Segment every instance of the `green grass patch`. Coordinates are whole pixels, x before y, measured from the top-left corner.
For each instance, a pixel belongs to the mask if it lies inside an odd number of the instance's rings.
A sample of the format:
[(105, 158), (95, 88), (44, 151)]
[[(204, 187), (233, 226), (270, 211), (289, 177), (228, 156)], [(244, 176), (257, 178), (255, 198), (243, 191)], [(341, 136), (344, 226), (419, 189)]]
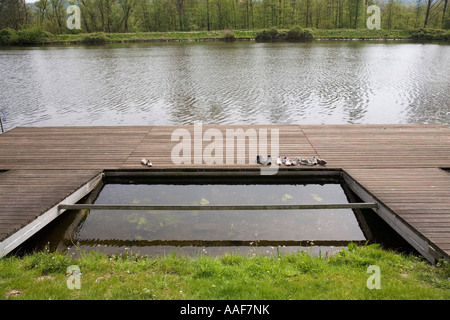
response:
[[(40, 300), (54, 299), (65, 300), (148, 299), (171, 300), (185, 299), (204, 300), (212, 299), (216, 300), (267, 299), (276, 300), (299, 299), (305, 300), (318, 299), (369, 299), (450, 299), (450, 269), (447, 261), (434, 266), (417, 257), (407, 256), (384, 250), (375, 245), (371, 245), (359, 247), (352, 245), (330, 257), (312, 257), (309, 253), (280, 254), (273, 256), (243, 256), (227, 254), (213, 258), (202, 255), (196, 257), (182, 256), (171, 254), (156, 258), (152, 258), (129, 253), (125, 254), (108, 255), (97, 253), (81, 254), (80, 258), (70, 258), (64, 253), (38, 252), (22, 257), (7, 257), (0, 259), (0, 299), (25, 299)], [(67, 285), (68, 276), (65, 271), (70, 264), (80, 267), (80, 289), (69, 289)], [(372, 275), (366, 272), (370, 264), (380, 267), (380, 289), (368, 289), (367, 280)]]
[(209, 41), (213, 40), (224, 41), (250, 40), (263, 41), (297, 41), (320, 40), (395, 40), (432, 41), (450, 41), (450, 31), (437, 29), (397, 30), (342, 29), (317, 29), (313, 28), (305, 29), (298, 27), (279, 30), (273, 28), (266, 30), (231, 30), (168, 32), (110, 33), (99, 32), (95, 33), (85, 33), (81, 32), (53, 35), (37, 27), (17, 31), (10, 29), (0, 29), (0, 45), (4, 46), (9, 45), (77, 44), (93, 45), (112, 43), (155, 42), (178, 41)]
[[(86, 34), (82, 33), (76, 34), (65, 34), (57, 35), (49, 42), (55, 44), (62, 43), (77, 44), (75, 43), (88, 44), (111, 43), (157, 42), (172, 41), (203, 41), (214, 40), (233, 41), (237, 39), (253, 39), (255, 33), (250, 31), (218, 30), (220, 31), (206, 31), (184, 32), (157, 32), (135, 33), (106, 33)], [(101, 34), (101, 41), (98, 43), (87, 41), (87, 39), (92, 38), (94, 34), (97, 38)]]
[(372, 30), (366, 29), (314, 29), (310, 29), (310, 30), (314, 37), (314, 39), (339, 40), (356, 39), (361, 40), (365, 40), (380, 39), (384, 40), (403, 39), (408, 40), (412, 39), (411, 36), (411, 31), (407, 30), (388, 30), (376, 29)]

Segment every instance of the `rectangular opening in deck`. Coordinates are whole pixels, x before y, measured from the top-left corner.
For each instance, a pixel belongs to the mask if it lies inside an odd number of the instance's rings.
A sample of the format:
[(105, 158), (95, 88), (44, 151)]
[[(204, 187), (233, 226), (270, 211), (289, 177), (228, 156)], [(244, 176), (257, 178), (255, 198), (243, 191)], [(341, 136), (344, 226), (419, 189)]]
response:
[[(346, 207), (350, 202), (343, 187), (339, 171), (282, 172), (274, 176), (263, 176), (251, 171), (194, 171), (172, 172), (163, 171), (131, 172), (106, 172), (103, 184), (85, 204), (81, 203), (81, 210), (68, 210), (58, 221), (41, 241), (47, 244), (51, 243), (60, 250), (66, 248), (78, 248), (88, 251), (94, 250), (109, 253), (118, 253), (127, 250), (149, 255), (166, 254), (175, 251), (190, 254), (207, 253), (211, 255), (230, 253), (272, 253), (306, 250), (311, 253), (330, 252), (346, 246), (350, 242), (363, 243), (367, 240), (351, 207)], [(68, 204), (67, 209), (74, 209)]]

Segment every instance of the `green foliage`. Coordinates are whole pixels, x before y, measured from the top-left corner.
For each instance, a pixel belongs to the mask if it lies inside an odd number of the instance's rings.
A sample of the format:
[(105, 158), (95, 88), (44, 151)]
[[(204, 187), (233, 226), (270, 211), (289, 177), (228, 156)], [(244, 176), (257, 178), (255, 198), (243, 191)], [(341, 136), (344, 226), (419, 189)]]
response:
[(449, 30), (450, 28), (450, 17), (449, 17), (445, 19), (444, 18), (443, 25), (443, 29)]
[(17, 43), (17, 35), (16, 31), (10, 28), (6, 28), (1, 30), (0, 31), (0, 45), (10, 45), (16, 43)]
[(224, 40), (230, 42), (231, 42), (235, 41), (236, 37), (232, 30), (230, 29), (226, 29), (224, 32)]
[(287, 32), (286, 39), (288, 41), (304, 41), (313, 40), (313, 34), (307, 29), (302, 29), (301, 27), (297, 26), (291, 29)]
[(421, 28), (422, 29), (418, 29), (411, 31), (411, 38), (415, 40), (450, 40), (450, 31), (446, 31), (437, 29)]
[(256, 41), (261, 42), (287, 41), (295, 42), (298, 41), (306, 41), (313, 40), (314, 36), (308, 29), (303, 29), (300, 27), (296, 26), (287, 31), (278, 31), (275, 27), (268, 30), (263, 30), (257, 33), (255, 39)]
[(28, 28), (20, 30), (19, 30), (17, 34), (18, 36), (17, 40), (17, 44), (22, 45), (38, 45), (45, 44), (52, 36), (52, 34), (39, 27), (30, 27), (32, 28)]
[(29, 28), (25, 28), (18, 31), (8, 28), (2, 29), (0, 32), (0, 45), (41, 45), (49, 42), (52, 38), (52, 34), (39, 27), (33, 27)]
[(87, 34), (82, 37), (81, 43), (87, 45), (91, 45), (106, 44), (108, 41), (108, 39), (105, 33), (101, 32), (97, 32), (99, 33), (93, 33)]
[[(304, 28), (331, 29), (366, 29), (365, 23), (368, 16), (364, 10), (369, 3), (356, 0), (345, 0), (335, 3), (319, 0), (297, 1), (255, 1), (245, 0), (239, 1), (229, 0), (188, 1), (144, 0), (85, 0), (81, 1), (69, 1), (69, 3), (78, 5), (81, 11), (83, 33), (101, 32), (110, 33), (188, 31), (222, 30), (229, 28), (236, 30), (252, 30), (276, 28), (284, 31), (295, 24)], [(66, 10), (67, 1), (54, 0), (36, 1), (34, 5), (26, 6), (24, 0), (0, 0), (0, 29), (8, 27), (17, 30), (26, 26), (37, 25), (54, 34), (75, 33), (80, 31), (67, 29), (65, 21), (68, 17)], [(444, 1), (434, 1), (432, 11), (426, 19), (427, 1), (402, 3), (398, 1), (387, 1), (380, 3), (383, 28), (389, 30), (407, 30), (425, 25), (432, 28), (449, 28), (448, 8), (444, 17)]]
[(261, 42), (268, 42), (275, 41), (279, 40), (279, 34), (277, 29), (275, 28), (268, 29), (270, 30), (265, 29), (260, 32), (257, 33), (255, 39), (256, 41)]

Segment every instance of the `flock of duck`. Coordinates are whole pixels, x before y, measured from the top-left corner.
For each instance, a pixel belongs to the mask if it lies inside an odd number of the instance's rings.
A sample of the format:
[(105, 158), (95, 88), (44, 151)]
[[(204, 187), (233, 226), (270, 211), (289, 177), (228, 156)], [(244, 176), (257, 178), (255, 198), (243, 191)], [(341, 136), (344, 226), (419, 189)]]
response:
[[(297, 157), (293, 160), (291, 161), (288, 157), (284, 157), (282, 160), (280, 156), (278, 156), (276, 160), (276, 164), (278, 165), (282, 165), (283, 164), (287, 166), (296, 166), (297, 164), (311, 166), (319, 164), (320, 165), (326, 165), (327, 163), (324, 159), (320, 159), (314, 156), (313, 155), (312, 159), (302, 158)], [(269, 155), (265, 161), (263, 157), (259, 155), (257, 157), (257, 163), (263, 165), (271, 165), (272, 163), (272, 159), (270, 155)]]
[[(287, 166), (296, 166), (297, 164), (310, 166), (317, 165), (326, 165), (327, 163), (325, 160), (317, 158), (314, 155), (311, 160), (306, 158), (300, 158), (296, 157), (295, 159), (291, 161), (288, 157), (283, 157), (283, 161), (279, 155), (276, 160), (276, 164), (278, 165), (282, 165), (283, 164)], [(263, 165), (271, 165), (272, 163), (272, 159), (270, 155), (268, 156), (266, 160), (261, 156), (259, 154), (257, 157), (257, 163)], [(150, 167), (152, 167), (152, 162), (149, 160), (144, 158), (141, 160), (141, 164)]]

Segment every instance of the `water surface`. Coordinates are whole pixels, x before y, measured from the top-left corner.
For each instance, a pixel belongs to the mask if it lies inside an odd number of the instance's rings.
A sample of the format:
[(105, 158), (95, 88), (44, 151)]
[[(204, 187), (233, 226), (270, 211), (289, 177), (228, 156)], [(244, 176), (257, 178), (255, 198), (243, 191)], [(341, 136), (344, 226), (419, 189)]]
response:
[[(78, 250), (99, 251), (110, 253), (122, 253), (129, 249), (136, 253), (155, 255), (176, 251), (192, 254), (206, 253), (216, 255), (228, 252), (277, 254), (276, 248), (280, 248), (284, 251), (295, 251), (307, 248), (312, 250), (335, 251), (346, 245), (350, 241), (367, 241), (353, 210), (349, 209), (277, 210), (148, 210), (111, 210), (87, 210), (76, 212), (67, 212), (32, 241), (34, 246), (50, 245), (53, 249), (74, 251)], [(97, 204), (162, 205), (187, 205), (192, 206), (213, 205), (263, 205), (348, 203), (347, 197), (339, 184), (315, 184), (301, 185), (283, 184), (267, 185), (263, 184), (231, 185), (216, 184), (210, 185), (193, 184), (179, 185), (151, 184), (134, 185), (106, 184), (96, 201)]]
[(270, 43), (238, 42), (136, 44), (86, 47), (78, 46), (38, 47), (0, 50), (0, 107), (7, 115), (6, 130), (18, 126), (144, 125), (191, 124), (198, 121), (208, 124), (247, 124), (390, 123), (438, 123), (450, 125), (450, 46), (445, 44), (424, 44), (400, 42), (319, 41), (311, 43)]

